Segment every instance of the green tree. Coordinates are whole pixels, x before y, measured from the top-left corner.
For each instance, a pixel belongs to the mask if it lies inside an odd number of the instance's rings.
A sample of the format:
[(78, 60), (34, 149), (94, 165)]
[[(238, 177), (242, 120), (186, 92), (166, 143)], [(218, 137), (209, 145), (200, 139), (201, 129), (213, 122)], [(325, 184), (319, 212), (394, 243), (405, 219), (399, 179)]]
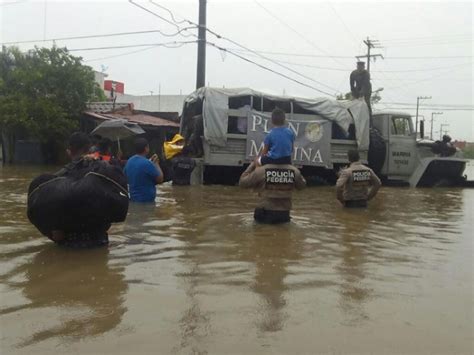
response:
[(9, 146), (10, 156), (13, 155), (12, 143), (15, 136), (25, 138), (37, 139), (43, 143), (63, 141), (71, 132), (79, 127), (79, 121), (88, 101), (104, 99), (98, 96), (99, 91), (94, 80), (94, 71), (81, 63), (82, 58), (73, 56), (64, 48), (36, 48), (25, 53), (14, 47), (3, 47), (0, 53), (0, 127), (3, 143)]

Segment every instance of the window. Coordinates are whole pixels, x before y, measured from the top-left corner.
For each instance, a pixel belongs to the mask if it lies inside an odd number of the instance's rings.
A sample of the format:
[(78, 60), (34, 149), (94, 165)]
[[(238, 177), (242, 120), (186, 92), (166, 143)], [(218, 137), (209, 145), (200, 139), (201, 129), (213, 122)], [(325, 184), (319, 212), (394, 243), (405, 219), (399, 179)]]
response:
[(228, 118), (228, 122), (227, 133), (232, 134), (239, 134), (243, 135), (247, 134), (247, 117), (229, 116)]
[(412, 131), (411, 132), (410, 118), (406, 117), (393, 117), (392, 119), (391, 132), (392, 135), (396, 135), (409, 136), (411, 135)]
[(228, 101), (229, 109), (238, 109), (242, 108), (246, 106), (250, 106), (251, 104), (251, 96), (236, 96), (232, 97), (229, 97)]

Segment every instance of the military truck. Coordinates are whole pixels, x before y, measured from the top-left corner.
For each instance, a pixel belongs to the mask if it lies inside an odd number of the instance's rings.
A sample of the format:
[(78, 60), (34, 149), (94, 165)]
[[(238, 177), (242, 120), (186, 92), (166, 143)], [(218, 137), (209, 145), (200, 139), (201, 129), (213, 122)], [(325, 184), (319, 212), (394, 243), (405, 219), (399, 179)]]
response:
[(197, 183), (235, 183), (243, 170), (260, 152), (263, 147), (263, 139), (271, 128), (271, 111), (278, 106), (287, 113), (288, 126), (296, 134), (293, 162), (311, 182), (335, 183), (339, 169), (349, 164), (346, 154), (349, 149), (358, 149), (363, 162), (369, 164), (384, 182), (417, 186), (433, 186), (439, 184), (457, 184), (462, 181), (466, 162), (456, 151), (455, 156), (444, 157), (434, 153), (433, 141), (419, 140), (410, 115), (402, 112), (377, 112), (370, 116), (367, 106), (363, 100), (341, 101), (324, 98), (312, 99), (272, 95), (249, 89), (222, 89), (205, 87), (195, 91), (185, 99), (181, 120), (180, 130), (198, 163), (193, 179)]

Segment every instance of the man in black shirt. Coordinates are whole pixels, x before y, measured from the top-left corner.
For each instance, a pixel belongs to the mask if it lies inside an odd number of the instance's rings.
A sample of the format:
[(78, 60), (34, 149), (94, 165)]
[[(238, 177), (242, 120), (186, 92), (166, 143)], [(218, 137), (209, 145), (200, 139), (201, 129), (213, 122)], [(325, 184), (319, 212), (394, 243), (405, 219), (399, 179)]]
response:
[(189, 147), (187, 146), (183, 148), (182, 152), (171, 159), (171, 164), (173, 172), (172, 177), (173, 185), (190, 185), (191, 174), (194, 169), (196, 164), (194, 160), (188, 156)]

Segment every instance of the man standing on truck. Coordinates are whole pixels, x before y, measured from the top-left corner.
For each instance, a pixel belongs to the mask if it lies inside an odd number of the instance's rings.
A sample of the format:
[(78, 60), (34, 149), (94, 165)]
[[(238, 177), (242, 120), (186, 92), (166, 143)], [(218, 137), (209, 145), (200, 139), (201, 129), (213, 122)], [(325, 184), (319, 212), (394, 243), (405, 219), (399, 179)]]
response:
[(288, 164), (269, 164), (262, 166), (258, 166), (253, 161), (240, 178), (239, 185), (244, 188), (253, 188), (257, 190), (261, 199), (260, 205), (255, 209), (254, 218), (257, 222), (271, 224), (285, 223), (290, 221), (290, 211), (292, 207), (292, 194), (295, 189), (302, 189), (306, 186), (306, 182), (298, 169), (292, 165)]
[(349, 167), (341, 171), (340, 175), (337, 181), (336, 186), (337, 199), (346, 207), (352, 208), (367, 207), (367, 201), (372, 199), (377, 193), (381, 185), (381, 181), (374, 172), (370, 168), (363, 165), (360, 161), (360, 157), (357, 150), (348, 150), (348, 159), (350, 163)]
[(369, 109), (370, 114), (371, 112), (371, 106), (370, 102), (372, 90), (370, 79), (370, 74), (365, 68), (365, 62), (359, 61), (357, 64), (357, 69), (353, 71), (350, 75), (350, 86), (353, 99), (364, 99)]

